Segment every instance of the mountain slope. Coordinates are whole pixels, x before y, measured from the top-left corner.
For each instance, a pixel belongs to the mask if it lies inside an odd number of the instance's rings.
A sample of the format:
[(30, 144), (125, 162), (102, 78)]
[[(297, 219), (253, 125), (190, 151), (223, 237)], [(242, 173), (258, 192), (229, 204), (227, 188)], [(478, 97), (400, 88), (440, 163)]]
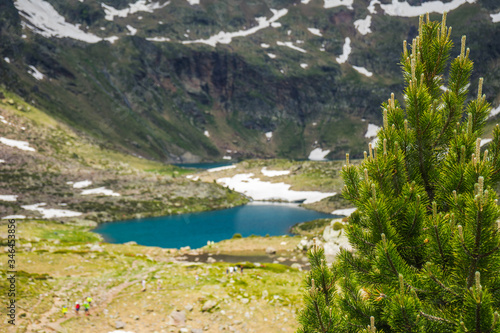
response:
[(144, 217), (176, 214), (226, 208), (245, 203), (247, 199), (236, 193), (215, 184), (190, 181), (183, 176), (191, 171), (111, 151), (83, 133), (76, 133), (65, 125), (26, 103), (16, 96), (11, 94), (0, 93), (0, 220), (12, 216), (19, 218), (40, 218), (89, 225), (102, 222)]
[(493, 1), (453, 0), (440, 5), (434, 1), (411, 1), (402, 4), (390, 1), (344, 0), (281, 1), (259, 0), (251, 1), (106, 1), (19, 0), (3, 5), (7, 14), (0, 17), (0, 70), (2, 81), (7, 87), (78, 130), (91, 134), (108, 147), (158, 160), (192, 162), (225, 158), (274, 157), (306, 158), (313, 149), (320, 148), (332, 158), (342, 157), (346, 151), (360, 157), (370, 138), (365, 137), (368, 123), (380, 123), (379, 106), (392, 92), (400, 90), (401, 82), (398, 65), (403, 39), (411, 40), (416, 34), (419, 12), (449, 10), (448, 21), (453, 27), (453, 40), (458, 41), (462, 34), (467, 34), (476, 69), (471, 86), (474, 91), (479, 76), (485, 76), (488, 97), (496, 107), (500, 88), (500, 73), (498, 64), (500, 23), (495, 22), (500, 6)]

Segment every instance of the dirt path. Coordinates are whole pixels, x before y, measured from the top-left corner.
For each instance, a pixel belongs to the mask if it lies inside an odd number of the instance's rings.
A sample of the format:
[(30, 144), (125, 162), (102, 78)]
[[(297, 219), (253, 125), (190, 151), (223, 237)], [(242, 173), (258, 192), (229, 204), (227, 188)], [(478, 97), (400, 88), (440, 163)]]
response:
[[(29, 332), (33, 332), (37, 330), (48, 329), (57, 332), (66, 332), (67, 330), (61, 326), (65, 321), (78, 316), (85, 316), (84, 312), (78, 315), (74, 314), (71, 307), (70, 308), (66, 317), (62, 317), (53, 322), (50, 322), (50, 317), (61, 310), (64, 301), (58, 297), (54, 297), (55, 300), (51, 309), (44, 313), (39, 315), (39, 323), (34, 324), (33, 322), (28, 325), (27, 330)], [(136, 274), (128, 280), (106, 291), (100, 293), (98, 294), (103, 296), (98, 299), (98, 305), (94, 305), (91, 309), (91, 313), (100, 313), (125, 289), (135, 284), (139, 284), (143, 277), (158, 269), (157, 267), (152, 267), (147, 270)], [(73, 287), (73, 283), (60, 289), (57, 293), (62, 293)], [(42, 298), (38, 303), (39, 304), (41, 302)]]

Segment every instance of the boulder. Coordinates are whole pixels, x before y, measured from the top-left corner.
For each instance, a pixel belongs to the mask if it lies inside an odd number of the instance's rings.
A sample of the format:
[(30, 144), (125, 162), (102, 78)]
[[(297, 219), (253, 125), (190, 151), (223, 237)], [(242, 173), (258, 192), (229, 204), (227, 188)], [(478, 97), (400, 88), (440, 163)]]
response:
[(184, 307), (186, 311), (191, 312), (193, 310), (193, 306), (192, 304), (188, 304)]
[(293, 263), (291, 266), (291, 268), (298, 269), (300, 271), (302, 271), (302, 267), (301, 265), (297, 263)]
[(209, 300), (205, 302), (202, 307), (202, 311), (204, 312), (213, 310), (217, 305), (217, 303), (213, 300)]
[(211, 257), (208, 257), (207, 259), (207, 263), (215, 263), (216, 261), (217, 260)]
[(276, 249), (275, 249), (272, 247), (267, 247), (265, 251), (266, 251), (266, 254), (274, 254), (276, 253)]
[(323, 234), (323, 240), (324, 238), (325, 242), (329, 242), (338, 239), (342, 232), (342, 229), (338, 230), (334, 230), (332, 226), (331, 225), (326, 227), (325, 228)]
[(90, 248), (90, 251), (93, 252), (103, 252), (103, 248), (97, 244), (93, 244)]
[(203, 333), (203, 330), (201, 329), (193, 328), (192, 330), (191, 328), (191, 333)]
[(243, 304), (248, 304), (249, 303), (249, 299), (247, 298), (242, 298), (241, 301)]
[(118, 320), (116, 321), (115, 322), (115, 328), (117, 329), (121, 329), (125, 328), (125, 323), (123, 321), (119, 320)]
[(137, 245), (137, 242), (133, 241), (129, 241), (129, 242), (124, 243), (124, 245)]
[(179, 311), (175, 310), (169, 315), (170, 319), (169, 323), (170, 325), (179, 326), (184, 326), (186, 321), (186, 315), (184, 311)]

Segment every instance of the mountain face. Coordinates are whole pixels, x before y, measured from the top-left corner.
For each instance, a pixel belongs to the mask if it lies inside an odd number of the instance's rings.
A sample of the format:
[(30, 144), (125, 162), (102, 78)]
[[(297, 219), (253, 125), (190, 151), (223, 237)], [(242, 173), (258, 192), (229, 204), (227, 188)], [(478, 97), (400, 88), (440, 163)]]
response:
[[(470, 91), (476, 90), (478, 76), (484, 76), (488, 100), (497, 107), (500, 96), (500, 2), (493, 0), (410, 1), (374, 0), (157, 0), (18, 0), (0, 1), (0, 78), (2, 85), (76, 129), (94, 136), (104, 147), (116, 149), (148, 158), (170, 162), (190, 162), (259, 157), (307, 158), (314, 149), (321, 157), (342, 158), (346, 152), (359, 157), (371, 139), (365, 136), (369, 124), (380, 124), (380, 105), (393, 91), (402, 91), (402, 80), (398, 64), (404, 39), (411, 41), (417, 33), (419, 15), (431, 11), (431, 19), (439, 19), (443, 10), (448, 12), (448, 24), (453, 27), (452, 36), (457, 46), (462, 35), (466, 34), (475, 68)], [(453, 57), (460, 52), (456, 46)]]

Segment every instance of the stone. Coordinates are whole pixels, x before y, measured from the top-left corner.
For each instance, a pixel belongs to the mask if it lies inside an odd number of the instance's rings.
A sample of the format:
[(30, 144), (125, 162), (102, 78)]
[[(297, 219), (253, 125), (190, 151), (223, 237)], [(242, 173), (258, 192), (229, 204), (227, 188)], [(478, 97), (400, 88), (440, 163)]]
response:
[(191, 312), (193, 310), (193, 306), (192, 304), (188, 304), (184, 307), (186, 311)]
[(203, 312), (210, 311), (215, 308), (217, 304), (216, 302), (212, 300), (207, 300), (203, 305), (202, 310)]
[(121, 329), (125, 328), (125, 323), (123, 321), (119, 320), (118, 320), (116, 321), (115, 322), (115, 328), (117, 329)]
[(268, 291), (266, 290), (265, 289), (262, 293), (262, 298), (267, 298), (269, 295)]
[(103, 248), (97, 244), (93, 244), (90, 248), (90, 251), (93, 252), (103, 252)]
[(181, 246), (180, 251), (182, 251), (182, 252), (191, 250), (190, 246), (185, 246), (187, 247), (182, 247)]
[(248, 304), (249, 303), (249, 299), (247, 298), (242, 298), (241, 301), (243, 304)]
[(181, 328), (179, 332), (182, 333), (189, 333), (189, 329), (185, 328)]
[(275, 249), (272, 247), (267, 247), (265, 251), (266, 251), (266, 254), (274, 254), (276, 253), (276, 249)]
[(297, 263), (293, 263), (291, 266), (291, 268), (298, 269), (300, 271), (302, 271), (302, 267), (301, 265)]
[(192, 328), (191, 331), (191, 333), (203, 333), (203, 330), (202, 329)]
[(283, 257), (280, 257), (278, 258), (277, 259), (278, 262), (283, 262), (287, 260), (287, 259)]
[(179, 326), (184, 326), (185, 324), (186, 319), (186, 315), (184, 311), (179, 311), (175, 310), (169, 315), (170, 319), (169, 323), (170, 325)]
[(124, 245), (137, 245), (137, 242), (133, 241), (129, 241), (129, 242), (124, 243)]
[(215, 263), (216, 261), (217, 260), (211, 257), (208, 257), (207, 259), (207, 263)]

